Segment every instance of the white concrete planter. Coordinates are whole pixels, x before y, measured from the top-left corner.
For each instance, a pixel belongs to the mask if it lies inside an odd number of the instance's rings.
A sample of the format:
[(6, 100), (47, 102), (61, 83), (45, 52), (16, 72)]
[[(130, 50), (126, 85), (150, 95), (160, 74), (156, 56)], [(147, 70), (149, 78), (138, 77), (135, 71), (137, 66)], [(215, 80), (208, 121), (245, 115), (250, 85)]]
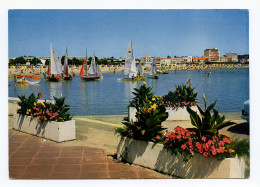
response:
[(13, 128), (16, 130), (28, 133), (37, 136), (52, 140), (57, 142), (61, 142), (75, 139), (75, 120), (66, 121), (62, 122), (48, 121), (42, 123), (38, 122), (38, 118), (33, 118), (30, 116), (15, 114), (14, 113), (13, 120)]
[[(186, 107), (179, 107), (175, 109), (174, 109), (170, 107), (166, 107), (166, 112), (168, 112), (168, 118), (165, 120), (190, 120), (190, 116), (186, 108), (188, 107), (184, 106)], [(136, 108), (132, 107), (129, 107), (128, 112), (128, 114), (129, 120), (134, 122), (138, 120), (137, 119), (135, 116), (137, 111)], [(199, 110), (198, 110), (197, 106), (191, 106), (191, 109), (195, 111), (199, 114)]]
[(183, 162), (183, 158), (181, 154), (176, 155), (171, 152), (171, 150), (167, 150), (162, 144), (156, 144), (152, 142), (141, 141), (125, 137), (118, 136), (117, 158), (120, 160), (123, 160), (129, 163), (133, 163), (139, 165), (153, 169), (167, 174), (183, 178), (198, 178), (202, 179), (207, 178), (244, 178), (245, 168), (245, 163), (243, 159), (235, 158), (227, 158), (223, 160), (219, 160), (215, 158), (211, 158), (205, 157), (203, 155), (195, 153), (194, 157), (187, 162)]

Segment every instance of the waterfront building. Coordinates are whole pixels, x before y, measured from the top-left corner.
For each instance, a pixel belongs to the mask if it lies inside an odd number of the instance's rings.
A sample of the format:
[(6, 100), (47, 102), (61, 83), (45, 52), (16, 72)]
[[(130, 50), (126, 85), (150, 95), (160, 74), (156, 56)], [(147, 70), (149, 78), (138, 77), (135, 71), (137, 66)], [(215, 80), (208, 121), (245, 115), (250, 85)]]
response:
[(220, 62), (231, 62), (232, 60), (232, 58), (230, 57), (220, 57)]
[(171, 64), (183, 64), (192, 63), (192, 56), (184, 56), (182, 57), (177, 57), (171, 58)]
[(192, 62), (195, 63), (204, 63), (206, 58), (205, 56), (201, 57), (192, 57)]
[(230, 53), (226, 53), (226, 57), (232, 58), (231, 59), (231, 61), (234, 62), (238, 62), (238, 57), (237, 53), (228, 52)]
[(143, 55), (140, 60), (142, 64), (152, 64), (153, 58), (153, 57), (147, 55)]
[(215, 62), (220, 61), (220, 50), (219, 52), (218, 48), (215, 48), (211, 49), (205, 49), (204, 52), (204, 56), (205, 56), (207, 61), (211, 62)]

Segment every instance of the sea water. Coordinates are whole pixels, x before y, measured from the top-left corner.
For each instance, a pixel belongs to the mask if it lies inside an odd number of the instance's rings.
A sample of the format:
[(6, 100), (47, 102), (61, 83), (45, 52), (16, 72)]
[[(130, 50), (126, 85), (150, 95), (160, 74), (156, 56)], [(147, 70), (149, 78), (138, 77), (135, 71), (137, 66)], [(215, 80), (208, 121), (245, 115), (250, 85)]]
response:
[[(122, 73), (105, 73), (103, 80), (93, 81), (82, 81), (78, 75), (71, 81), (50, 82), (42, 79), (41, 84), (31, 85), (15, 85), (13, 81), (9, 79), (9, 97), (16, 97), (20, 95), (28, 96), (33, 92), (36, 96), (39, 91), (43, 93), (42, 99), (53, 99), (53, 96), (60, 97), (60, 95), (65, 96), (66, 100), (65, 102), (70, 105), (71, 108), (70, 113), (76, 116), (93, 115), (123, 115), (127, 114), (127, 106), (133, 95), (134, 88), (140, 87), (144, 82), (120, 81), (120, 79), (124, 77), (123, 71)], [(176, 85), (187, 84), (188, 79), (191, 79), (192, 87), (196, 87), (194, 91), (198, 93), (199, 104), (204, 108), (203, 93), (206, 95), (208, 105), (215, 100), (217, 100), (215, 107), (218, 110), (222, 113), (240, 113), (242, 109), (244, 101), (249, 99), (249, 69), (243, 68), (239, 68), (235, 69), (224, 69), (198, 70), (192, 70), (186, 71), (184, 70), (172, 71), (168, 74), (159, 74), (159, 79), (149, 79), (147, 74), (145, 75), (147, 85), (153, 87), (152, 91), (157, 95), (166, 95), (170, 90), (174, 91)], [(205, 72), (211, 72), (210, 76), (205, 76)]]

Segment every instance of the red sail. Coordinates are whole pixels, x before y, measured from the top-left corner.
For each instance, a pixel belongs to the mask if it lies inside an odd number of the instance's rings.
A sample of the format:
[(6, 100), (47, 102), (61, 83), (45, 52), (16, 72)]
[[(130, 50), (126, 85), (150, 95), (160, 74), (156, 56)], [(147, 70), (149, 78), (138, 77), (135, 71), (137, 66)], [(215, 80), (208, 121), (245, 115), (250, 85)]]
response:
[(85, 59), (81, 68), (79, 76), (82, 76), (84, 73), (84, 71)]

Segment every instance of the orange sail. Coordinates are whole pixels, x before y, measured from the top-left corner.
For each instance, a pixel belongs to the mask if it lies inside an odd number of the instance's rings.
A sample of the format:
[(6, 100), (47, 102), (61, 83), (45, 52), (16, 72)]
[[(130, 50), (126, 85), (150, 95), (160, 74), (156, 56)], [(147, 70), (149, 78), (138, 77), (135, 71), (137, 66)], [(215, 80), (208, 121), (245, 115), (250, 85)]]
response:
[(82, 76), (84, 73), (85, 59), (81, 68), (79, 76)]

